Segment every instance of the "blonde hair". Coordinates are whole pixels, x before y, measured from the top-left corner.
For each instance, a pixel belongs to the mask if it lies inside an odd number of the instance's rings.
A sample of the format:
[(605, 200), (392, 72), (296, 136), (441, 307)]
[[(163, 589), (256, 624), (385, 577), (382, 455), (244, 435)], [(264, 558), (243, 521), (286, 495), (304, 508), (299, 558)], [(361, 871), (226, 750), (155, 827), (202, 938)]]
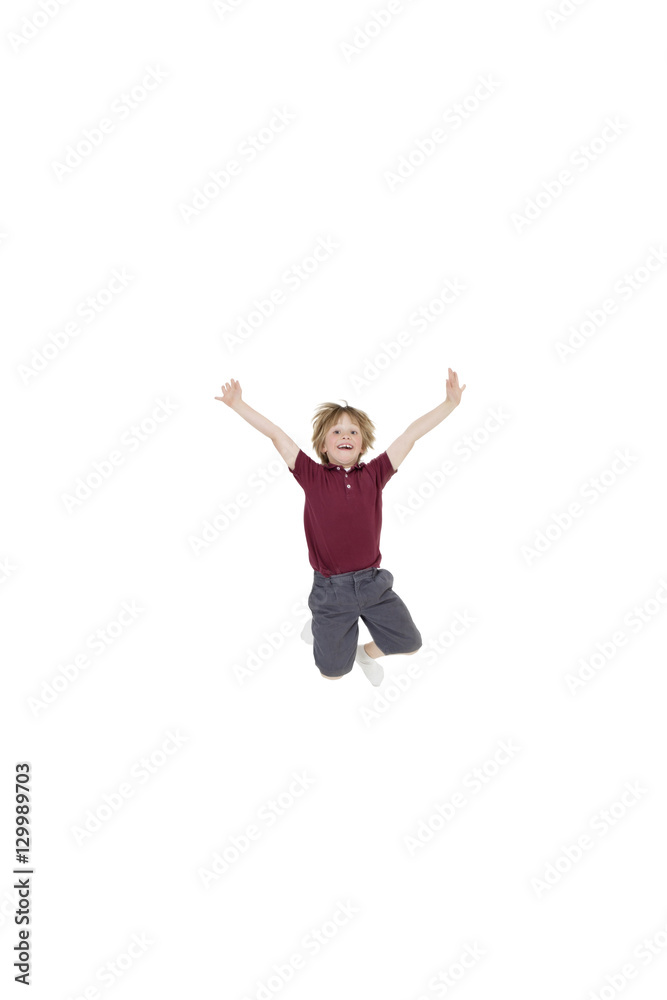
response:
[(359, 427), (362, 438), (362, 447), (359, 457), (359, 461), (367, 449), (373, 447), (375, 440), (375, 426), (366, 413), (354, 407), (349, 406), (344, 399), (345, 406), (329, 402), (320, 404), (317, 408), (313, 420), (313, 428), (312, 441), (314, 449), (323, 465), (331, 465), (326, 454), (321, 451), (325, 443), (326, 433), (337, 423), (343, 414), (347, 414), (350, 420)]

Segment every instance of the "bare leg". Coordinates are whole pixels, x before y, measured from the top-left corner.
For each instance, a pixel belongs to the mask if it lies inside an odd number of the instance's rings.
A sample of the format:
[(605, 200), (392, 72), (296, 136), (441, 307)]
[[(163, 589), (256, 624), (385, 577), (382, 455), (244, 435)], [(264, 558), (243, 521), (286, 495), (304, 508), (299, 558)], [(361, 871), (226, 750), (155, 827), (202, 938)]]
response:
[[(375, 659), (381, 656), (386, 655), (379, 648), (374, 641), (365, 644), (363, 648), (366, 653), (370, 658)], [(402, 655), (413, 655), (418, 651), (416, 650)]]
[(341, 677), (346, 675), (335, 676), (333, 677), (329, 675), (327, 675), (323, 674), (320, 670), (321, 675), (327, 679), (341, 679)]

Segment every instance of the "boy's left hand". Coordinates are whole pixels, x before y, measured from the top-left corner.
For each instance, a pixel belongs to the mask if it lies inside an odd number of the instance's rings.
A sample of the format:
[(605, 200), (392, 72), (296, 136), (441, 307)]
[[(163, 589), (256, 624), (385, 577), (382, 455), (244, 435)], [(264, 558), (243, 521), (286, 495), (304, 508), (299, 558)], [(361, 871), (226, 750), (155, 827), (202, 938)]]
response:
[(446, 381), (447, 394), (446, 399), (455, 405), (453, 406), (458, 406), (461, 400), (461, 396), (466, 387), (466, 384), (460, 387), (457, 373), (450, 368), (448, 368), (449, 377)]

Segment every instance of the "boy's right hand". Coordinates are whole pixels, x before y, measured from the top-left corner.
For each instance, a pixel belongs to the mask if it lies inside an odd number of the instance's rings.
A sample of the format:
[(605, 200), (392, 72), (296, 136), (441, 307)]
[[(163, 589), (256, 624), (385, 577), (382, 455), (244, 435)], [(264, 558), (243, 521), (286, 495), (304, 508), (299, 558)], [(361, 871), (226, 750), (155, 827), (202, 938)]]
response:
[(223, 395), (219, 397), (214, 398), (223, 402), (232, 407), (242, 400), (241, 389), (239, 382), (232, 379), (231, 382), (222, 385), (221, 388)]

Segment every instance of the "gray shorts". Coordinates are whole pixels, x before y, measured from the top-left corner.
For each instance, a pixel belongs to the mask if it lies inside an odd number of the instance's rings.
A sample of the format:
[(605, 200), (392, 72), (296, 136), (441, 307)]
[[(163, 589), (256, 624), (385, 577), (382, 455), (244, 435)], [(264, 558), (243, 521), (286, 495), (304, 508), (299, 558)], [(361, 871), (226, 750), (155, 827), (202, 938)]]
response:
[(371, 567), (361, 570), (327, 577), (315, 570), (313, 586), (307, 602), (313, 617), (312, 625), (314, 660), (321, 672), (332, 677), (341, 676), (353, 670), (359, 635), (358, 618), (365, 623), (374, 641), (384, 654), (411, 653), (422, 646), (422, 638), (401, 598), (392, 589), (394, 577), (386, 568)]

